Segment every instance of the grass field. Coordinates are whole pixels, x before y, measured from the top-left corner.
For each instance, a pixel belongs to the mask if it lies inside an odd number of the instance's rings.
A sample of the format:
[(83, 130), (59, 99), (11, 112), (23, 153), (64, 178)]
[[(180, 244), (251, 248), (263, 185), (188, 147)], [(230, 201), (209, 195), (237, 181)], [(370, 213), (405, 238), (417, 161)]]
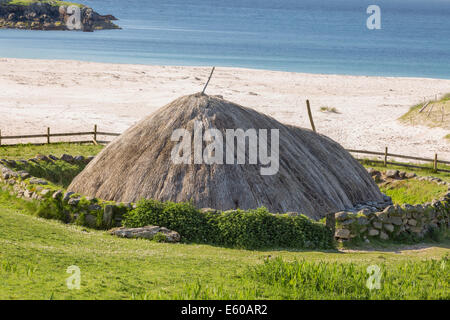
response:
[[(275, 250), (267, 251), (252, 251), (222, 248), (207, 245), (158, 243), (146, 240), (115, 239), (105, 232), (93, 230), (30, 216), (33, 204), (21, 200), (5, 201), (6, 197), (0, 197), (0, 299), (229, 299), (324, 299), (377, 299), (430, 298), (449, 299), (447, 267), (443, 257), (450, 253), (450, 243), (433, 244), (427, 249), (399, 251), (399, 246), (387, 245), (379, 251), (359, 252)], [(365, 268), (370, 265), (377, 265), (382, 269), (381, 289), (370, 291), (364, 286), (369, 276)], [(81, 289), (68, 290), (66, 279), (71, 275), (65, 272), (73, 264), (81, 269)], [(292, 261), (308, 261), (304, 268)], [(284, 278), (284, 269), (290, 270)]]
[[(450, 298), (448, 259), (450, 252), (450, 242), (448, 237), (443, 242), (412, 245), (373, 242), (344, 250), (314, 251), (300, 251), (283, 249), (259, 250), (240, 250), (208, 245), (159, 243), (146, 240), (118, 239), (104, 232), (35, 217), (37, 203), (17, 199), (4, 192), (0, 192), (0, 299), (446, 299)], [(96, 155), (102, 147), (63, 144), (38, 146), (27, 146), (0, 148), (0, 158), (30, 158), (38, 154), (53, 154), (59, 156), (64, 153), (86, 155)], [(69, 290), (65, 281), (72, 275), (66, 272), (68, 266), (79, 266), (81, 273), (80, 289)], [(366, 268), (373, 265), (380, 267), (380, 289), (369, 290), (366, 285), (370, 275)], [(421, 194), (420, 185), (409, 185), (399, 196), (406, 194), (416, 197)], [(444, 174), (432, 174), (416, 170), (417, 174), (438, 176), (448, 179)], [(435, 192), (434, 186), (430, 186), (430, 192)]]
[(0, 146), (0, 159), (11, 159), (15, 160), (22, 159), (29, 159), (34, 157), (39, 154), (46, 155), (53, 155), (59, 157), (64, 154), (77, 155), (81, 155), (85, 157), (95, 155), (100, 152), (103, 147), (100, 145), (68, 143), (57, 143), (53, 144), (34, 145), (27, 144), (12, 146)]

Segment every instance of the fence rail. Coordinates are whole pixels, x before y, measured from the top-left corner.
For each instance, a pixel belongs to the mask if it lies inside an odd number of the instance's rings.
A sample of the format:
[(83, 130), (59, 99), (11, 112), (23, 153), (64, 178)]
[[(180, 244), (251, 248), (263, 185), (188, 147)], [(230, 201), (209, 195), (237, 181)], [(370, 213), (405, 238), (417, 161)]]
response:
[[(69, 143), (82, 143), (105, 144), (109, 143), (111, 141), (99, 140), (96, 138), (99, 136), (111, 136), (115, 137), (120, 135), (120, 133), (114, 133), (110, 132), (98, 131), (97, 125), (94, 125), (93, 131), (65, 133), (51, 133), (50, 128), (47, 128), (47, 132), (42, 134), (2, 136), (0, 129), (0, 146), (2, 146), (2, 140), (34, 139), (39, 138), (46, 138), (46, 142), (36, 143), (30, 143), (37, 145), (56, 143), (63, 142), (61, 141), (52, 142), (50, 138), (55, 137), (86, 136), (91, 135), (92, 139), (90, 140), (74, 141), (63, 141)], [(388, 147), (385, 147), (384, 152), (352, 149), (346, 149), (348, 152), (362, 154), (381, 156), (385, 159), (381, 160), (377, 160), (367, 159), (369, 161), (382, 164), (386, 167), (388, 164), (413, 168), (430, 168), (414, 164), (408, 164), (392, 162), (388, 161), (389, 157), (396, 158), (414, 160), (433, 163), (433, 169), (437, 172), (450, 172), (450, 170), (438, 168), (438, 164), (450, 165), (450, 161), (438, 159), (438, 155), (435, 154), (434, 159), (405, 155), (390, 153), (388, 151)], [(13, 146), (21, 143), (17, 143), (15, 144), (3, 144), (3, 146)], [(366, 159), (357, 159), (357, 160), (362, 161)]]
[(12, 140), (27, 139), (46, 138), (46, 141), (41, 143), (30, 143), (33, 144), (48, 144), (62, 142), (60, 141), (52, 142), (51, 139), (53, 137), (65, 137), (86, 136), (91, 135), (93, 140), (73, 141), (65, 141), (63, 142), (76, 143), (92, 143), (96, 144), (101, 143), (107, 143), (110, 141), (103, 141), (97, 140), (97, 136), (119, 136), (119, 133), (115, 133), (99, 131), (97, 129), (97, 125), (94, 125), (93, 131), (78, 132), (66, 133), (51, 133), (50, 127), (49, 129), (48, 127), (46, 133), (41, 134), (23, 135), (19, 135), (3, 136), (0, 129), (0, 146), (13, 146), (21, 143), (9, 144), (3, 144), (3, 140)]
[[(408, 164), (392, 162), (388, 161), (388, 157), (396, 158), (414, 160), (433, 163), (433, 169), (437, 172), (450, 172), (450, 170), (446, 169), (442, 169), (438, 167), (438, 164), (450, 165), (450, 161), (437, 159), (439, 158), (436, 152), (433, 159), (429, 158), (418, 157), (398, 154), (388, 153), (388, 147), (385, 147), (385, 151), (381, 152), (364, 150), (346, 149), (351, 153), (355, 153), (373, 155), (382, 156), (385, 158), (382, 160), (378, 160), (366, 159), (369, 161), (383, 164), (385, 167), (389, 164), (394, 165), (413, 168), (421, 168), (423, 169), (428, 167), (421, 166), (417, 164)], [(357, 159), (361, 161), (365, 159), (363, 159)]]

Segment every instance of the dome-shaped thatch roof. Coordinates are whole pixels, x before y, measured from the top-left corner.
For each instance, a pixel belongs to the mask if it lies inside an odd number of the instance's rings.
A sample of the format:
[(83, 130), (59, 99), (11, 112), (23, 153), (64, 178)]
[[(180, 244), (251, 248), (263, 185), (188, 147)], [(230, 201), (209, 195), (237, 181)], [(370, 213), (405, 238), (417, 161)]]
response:
[[(272, 212), (296, 211), (317, 219), (328, 213), (351, 207), (355, 204), (368, 201), (382, 201), (383, 197), (377, 186), (362, 166), (337, 143), (327, 137), (302, 128), (285, 125), (266, 115), (213, 96), (196, 94), (182, 97), (163, 107), (130, 128), (106, 147), (74, 180), (68, 189), (81, 194), (121, 202), (134, 202), (144, 198), (178, 201), (192, 201), (198, 207), (207, 207), (225, 210), (239, 208), (245, 209), (265, 206)], [(245, 164), (192, 164), (175, 164), (171, 159), (171, 151), (177, 143), (170, 140), (175, 129), (183, 128), (193, 132), (194, 121), (202, 121), (204, 130), (211, 128), (219, 129), (225, 138), (225, 129), (279, 129), (279, 171), (273, 175), (262, 175), (260, 164), (249, 164), (247, 148)]]

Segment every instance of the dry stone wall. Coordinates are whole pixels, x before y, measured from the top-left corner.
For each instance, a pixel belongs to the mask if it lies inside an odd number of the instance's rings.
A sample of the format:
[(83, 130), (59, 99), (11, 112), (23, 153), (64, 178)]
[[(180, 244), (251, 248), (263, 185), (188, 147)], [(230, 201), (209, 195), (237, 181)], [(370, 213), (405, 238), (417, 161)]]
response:
[(44, 179), (32, 176), (26, 171), (14, 169), (19, 162), (25, 163), (30, 162), (37, 164), (41, 161), (56, 161), (60, 160), (72, 163), (80, 162), (87, 163), (91, 161), (94, 157), (73, 156), (65, 154), (59, 158), (52, 155), (46, 156), (40, 156), (27, 160), (12, 160), (0, 159), (0, 185), (2, 190), (8, 192), (12, 195), (27, 200), (33, 200), (53, 203), (63, 214), (62, 220), (69, 223), (75, 223), (85, 225), (89, 227), (105, 229), (113, 227), (121, 227), (123, 214), (132, 209), (136, 205), (129, 203), (116, 203), (99, 199), (86, 197), (72, 192), (68, 192)]
[[(385, 196), (382, 202), (370, 202), (359, 204), (352, 208), (331, 214), (327, 218), (327, 226), (335, 229), (335, 239), (340, 240), (346, 240), (358, 238), (368, 241), (372, 239), (386, 240), (393, 239), (406, 235), (412, 235), (423, 238), (431, 229), (445, 229), (449, 228), (450, 202), (450, 184), (436, 177), (417, 177), (413, 174), (391, 170), (384, 172), (368, 169), (369, 173), (377, 180), (384, 179), (411, 179), (424, 180), (447, 186), (449, 191), (440, 198), (428, 203), (413, 205), (394, 205), (390, 197)], [(85, 225), (89, 227), (106, 229), (122, 226), (122, 219), (124, 214), (136, 206), (132, 203), (117, 203), (94, 198), (90, 198), (71, 192), (67, 192), (44, 179), (31, 176), (28, 172), (14, 169), (18, 162), (33, 162), (37, 164), (41, 161), (52, 161), (83, 162), (88, 164), (94, 157), (73, 156), (65, 154), (59, 158), (51, 155), (47, 156), (38, 156), (32, 159), (15, 161), (11, 160), (0, 159), (0, 186), (5, 191), (9, 191), (11, 195), (28, 200), (35, 200), (44, 202), (48, 200), (56, 204), (63, 213), (63, 220), (69, 223), (75, 223)], [(291, 215), (299, 215), (291, 211)]]
[(385, 179), (395, 180), (414, 179), (421, 181), (427, 181), (448, 187), (447, 192), (440, 198), (423, 204), (409, 205), (411, 204), (395, 205), (391, 204), (383, 208), (367, 205), (357, 210), (358, 208), (335, 213), (335, 238), (339, 240), (349, 240), (357, 237), (366, 241), (373, 239), (386, 240), (399, 238), (410, 235), (422, 238), (429, 232), (434, 229), (448, 229), (449, 225), (450, 205), (450, 184), (435, 177), (418, 177), (414, 174), (396, 170), (390, 170), (382, 172), (372, 169), (367, 170), (378, 183)]

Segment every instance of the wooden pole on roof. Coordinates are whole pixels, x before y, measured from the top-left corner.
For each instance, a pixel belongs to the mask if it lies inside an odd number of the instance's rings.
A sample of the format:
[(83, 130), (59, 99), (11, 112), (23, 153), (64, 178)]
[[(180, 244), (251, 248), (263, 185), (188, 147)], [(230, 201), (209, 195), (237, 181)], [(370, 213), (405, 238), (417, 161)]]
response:
[(311, 109), (309, 100), (306, 100), (308, 114), (311, 125), (313, 131), (316, 132), (316, 130), (313, 119)]
[(209, 83), (215, 69), (215, 67), (213, 67), (211, 71), (210, 75), (206, 83), (202, 92), (202, 94), (204, 94), (207, 87)]

